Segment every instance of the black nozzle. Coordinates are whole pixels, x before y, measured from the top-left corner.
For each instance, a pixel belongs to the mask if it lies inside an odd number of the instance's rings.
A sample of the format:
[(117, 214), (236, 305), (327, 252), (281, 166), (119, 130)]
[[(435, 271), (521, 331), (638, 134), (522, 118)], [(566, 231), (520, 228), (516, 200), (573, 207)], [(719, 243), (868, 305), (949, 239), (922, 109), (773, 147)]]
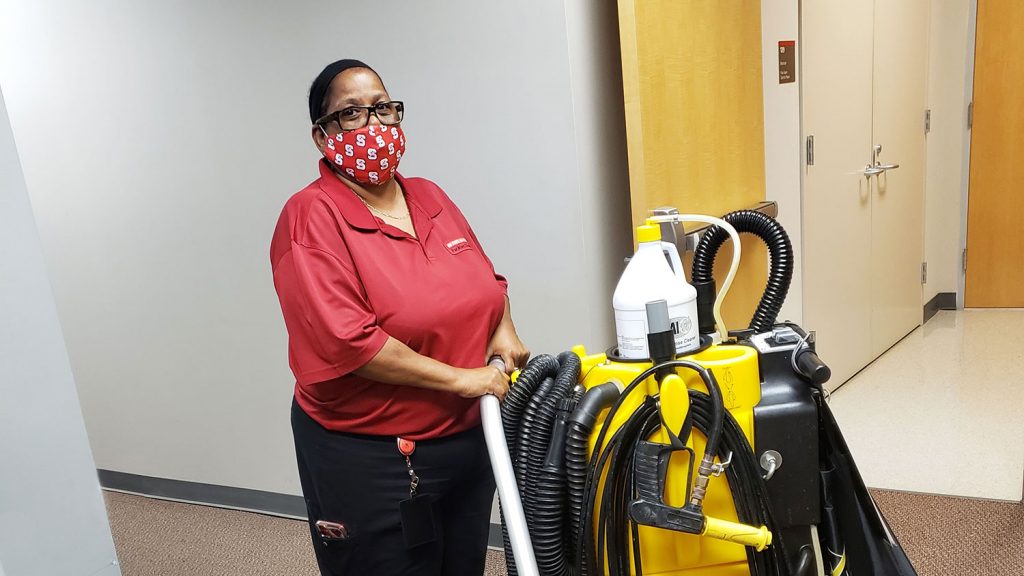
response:
[(649, 356), (655, 365), (675, 359), (675, 336), (669, 314), (667, 301), (662, 299), (646, 303), (646, 310), (648, 329), (647, 339)]
[(615, 382), (606, 382), (588, 389), (583, 396), (577, 407), (572, 413), (569, 419), (570, 423), (578, 423), (588, 430), (593, 427), (600, 412), (610, 406), (620, 396), (620, 388)]
[(831, 370), (818, 356), (815, 351), (809, 348), (803, 348), (796, 352), (796, 365), (801, 375), (815, 384), (819, 386), (827, 382), (831, 376)]
[(577, 402), (570, 398), (565, 398), (560, 401), (553, 426), (550, 442), (542, 470), (560, 476), (565, 474), (565, 451), (569, 420), (570, 416), (577, 406)]
[(694, 281), (693, 285), (697, 293), (697, 310), (700, 334), (714, 334), (717, 330), (714, 314), (714, 306), (716, 298), (716, 288), (715, 281), (713, 279), (704, 282), (698, 281)]

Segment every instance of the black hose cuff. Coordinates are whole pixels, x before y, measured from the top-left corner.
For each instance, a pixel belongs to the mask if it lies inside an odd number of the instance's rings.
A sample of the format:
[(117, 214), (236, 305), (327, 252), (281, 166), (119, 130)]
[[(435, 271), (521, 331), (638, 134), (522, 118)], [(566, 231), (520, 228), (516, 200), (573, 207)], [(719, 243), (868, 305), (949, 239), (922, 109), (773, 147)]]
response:
[(592, 429), (600, 412), (609, 406), (620, 394), (620, 387), (615, 382), (607, 382), (591, 388), (586, 392), (576, 409), (569, 418), (569, 423), (577, 423), (587, 429)]
[(716, 284), (713, 278), (705, 281), (694, 281), (693, 285), (697, 293), (697, 310), (699, 322), (699, 330), (700, 334), (712, 334), (717, 331), (716, 322), (714, 315), (714, 306), (716, 299)]
[(551, 435), (550, 442), (542, 471), (560, 477), (565, 474), (565, 451), (569, 420), (571, 414), (577, 406), (577, 402), (569, 398), (564, 398), (560, 403)]

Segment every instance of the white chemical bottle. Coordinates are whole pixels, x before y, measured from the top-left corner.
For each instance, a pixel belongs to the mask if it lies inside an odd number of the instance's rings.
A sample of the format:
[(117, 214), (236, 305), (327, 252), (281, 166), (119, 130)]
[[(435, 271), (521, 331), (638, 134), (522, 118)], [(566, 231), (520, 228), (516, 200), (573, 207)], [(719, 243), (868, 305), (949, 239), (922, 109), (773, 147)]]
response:
[[(698, 321), (695, 289), (686, 281), (681, 260), (675, 246), (661, 241), (660, 227), (655, 225), (643, 225), (637, 228), (638, 249), (629, 262), (618, 283), (613, 296), (613, 303), (619, 356), (628, 359), (647, 359), (649, 355), (647, 337), (648, 331), (646, 303), (664, 299), (668, 305), (670, 321), (674, 334), (676, 353), (681, 355), (694, 351), (699, 347)], [(666, 259), (666, 255), (672, 260), (672, 267)]]

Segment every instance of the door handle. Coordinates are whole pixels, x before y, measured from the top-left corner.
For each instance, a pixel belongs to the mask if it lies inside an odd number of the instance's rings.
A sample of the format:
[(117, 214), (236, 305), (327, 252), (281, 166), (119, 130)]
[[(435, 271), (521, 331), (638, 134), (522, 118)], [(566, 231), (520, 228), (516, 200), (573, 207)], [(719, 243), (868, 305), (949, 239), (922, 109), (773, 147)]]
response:
[(899, 168), (901, 166), (897, 163), (893, 163), (895, 164), (876, 164), (875, 167), (881, 169), (882, 171)]
[(863, 170), (863, 174), (868, 177), (880, 174), (885, 172), (885, 168), (875, 165), (868, 164)]

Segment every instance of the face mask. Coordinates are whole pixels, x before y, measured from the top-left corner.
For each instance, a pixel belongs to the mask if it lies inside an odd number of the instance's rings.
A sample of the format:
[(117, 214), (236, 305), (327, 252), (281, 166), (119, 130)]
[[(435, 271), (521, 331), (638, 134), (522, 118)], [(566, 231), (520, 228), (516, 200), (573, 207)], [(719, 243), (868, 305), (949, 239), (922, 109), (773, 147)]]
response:
[(331, 136), (325, 130), (326, 142), (324, 153), (326, 159), (334, 164), (343, 173), (361, 184), (370, 185), (384, 184), (393, 178), (400, 161), (405, 151), (405, 135), (399, 126), (369, 125), (363, 128), (344, 132)]

